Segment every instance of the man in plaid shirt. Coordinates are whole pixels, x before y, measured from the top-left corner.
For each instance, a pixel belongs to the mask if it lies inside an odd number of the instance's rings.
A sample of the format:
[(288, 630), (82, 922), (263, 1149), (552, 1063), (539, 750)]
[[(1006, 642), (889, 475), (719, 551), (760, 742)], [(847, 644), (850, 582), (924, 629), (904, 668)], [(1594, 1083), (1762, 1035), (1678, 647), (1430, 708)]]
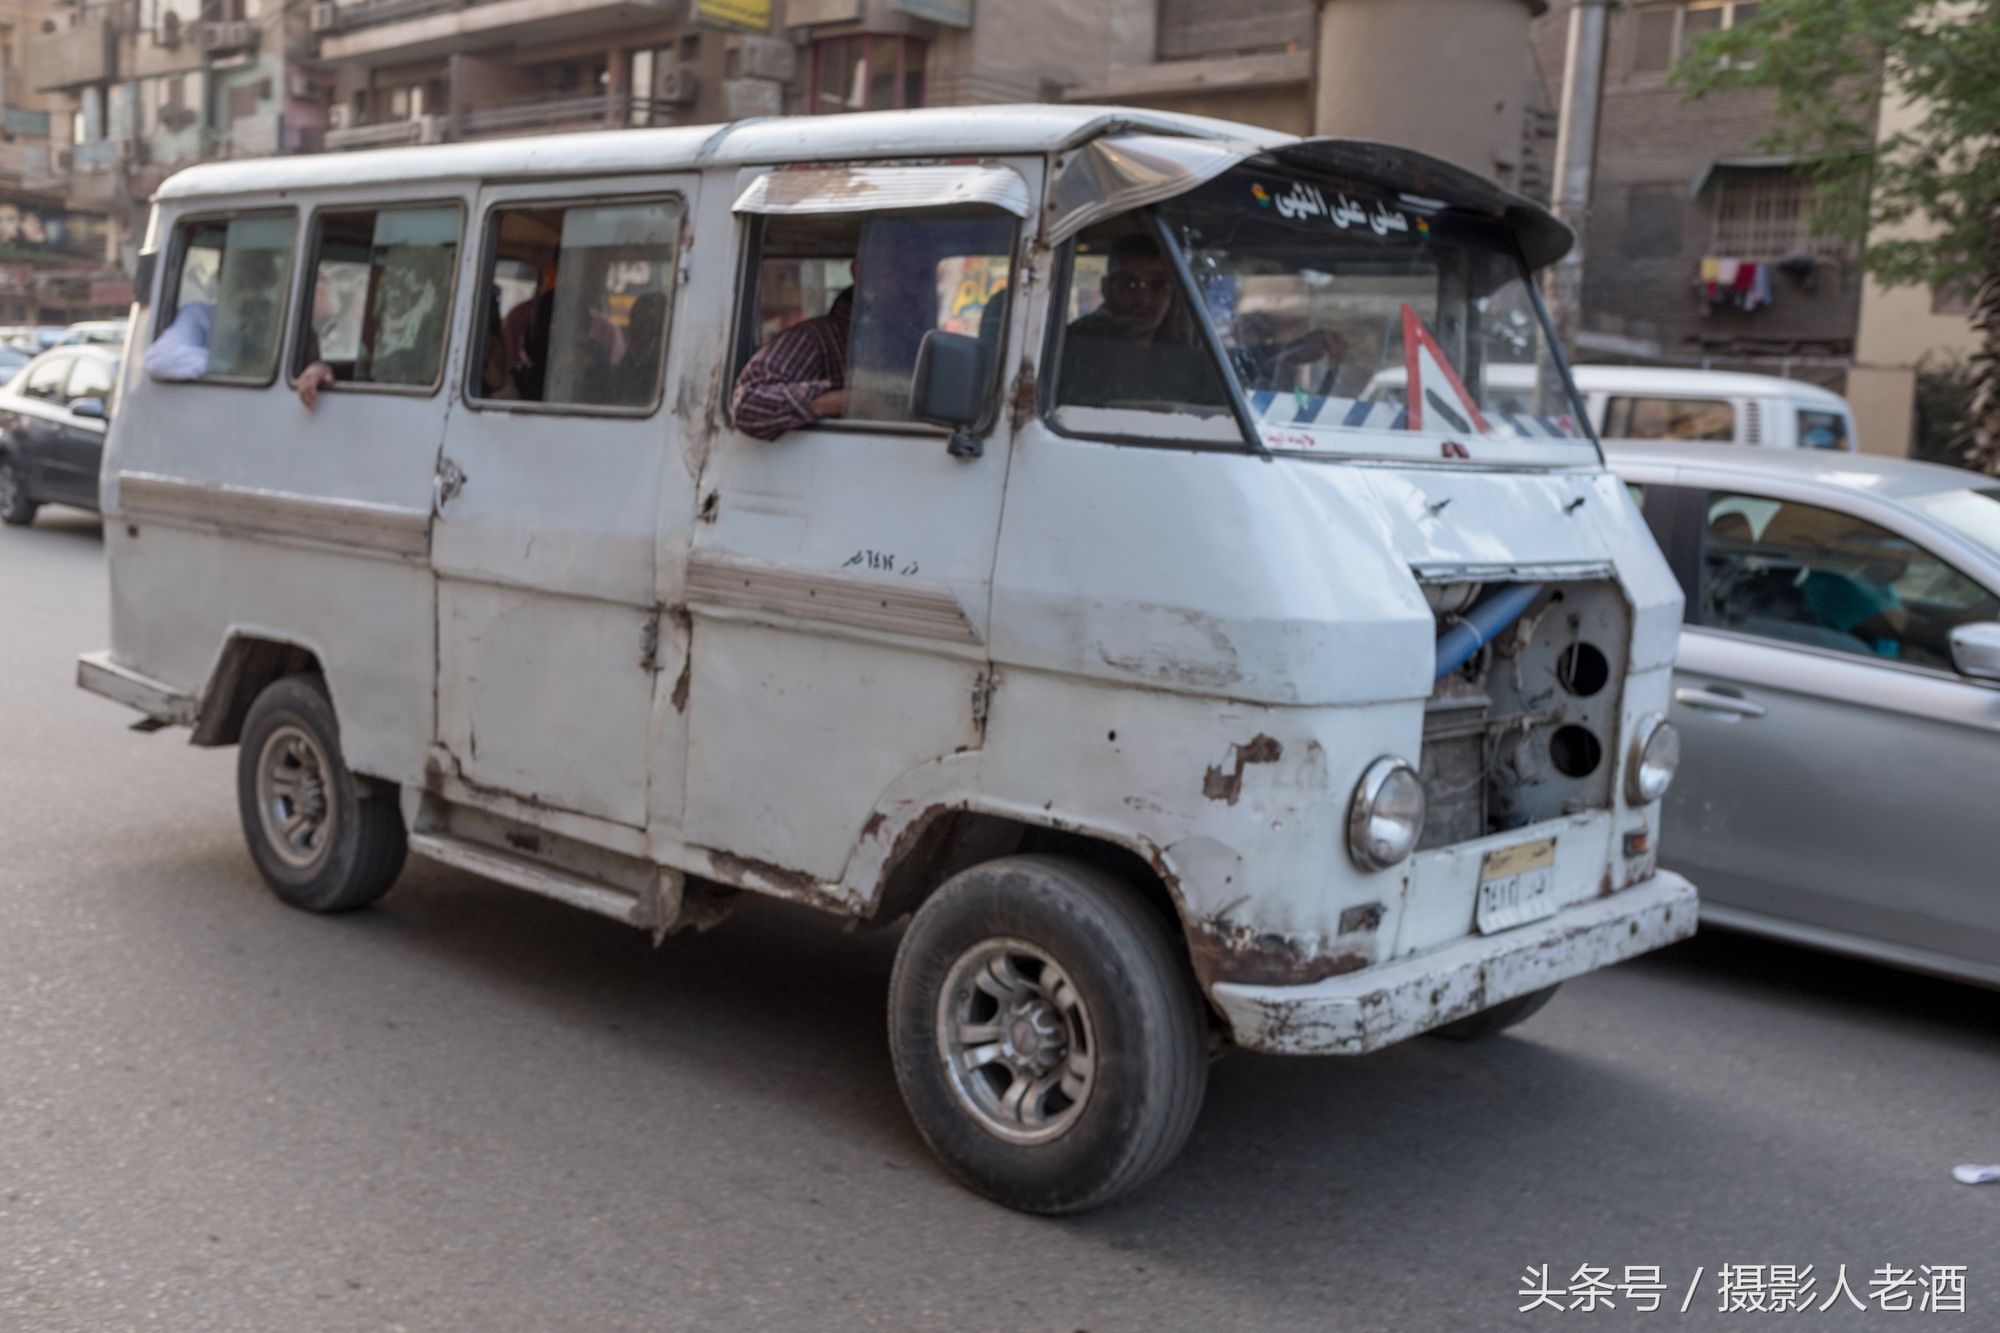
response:
[(731, 408), (736, 427), (757, 438), (773, 440), (786, 431), (808, 426), (825, 417), (844, 415), (847, 404), (847, 353), (854, 289), (851, 285), (836, 299), (826, 315), (808, 319), (778, 333), (757, 350), (740, 375), (732, 393)]

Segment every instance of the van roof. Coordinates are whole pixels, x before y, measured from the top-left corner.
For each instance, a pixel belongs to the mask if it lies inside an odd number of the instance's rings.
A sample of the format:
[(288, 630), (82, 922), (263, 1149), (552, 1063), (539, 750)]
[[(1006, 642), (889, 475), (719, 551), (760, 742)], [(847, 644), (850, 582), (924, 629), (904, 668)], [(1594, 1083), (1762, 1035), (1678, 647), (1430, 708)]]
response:
[(722, 125), (600, 131), (456, 144), (317, 154), (202, 164), (175, 173), (160, 186), (155, 199), (173, 200), (400, 182), (498, 178), (572, 177), (701, 166), (833, 159), (908, 158), (1055, 152), (1122, 129), (1277, 146), (1298, 141), (1295, 136), (1226, 120), (1121, 107), (1029, 104), (750, 119)]
[(1573, 365), (1572, 372), (1579, 389), (1588, 391), (1627, 388), (1680, 395), (1713, 394), (1758, 395), (1782, 396), (1831, 407), (1846, 408), (1845, 400), (1835, 393), (1817, 385), (1776, 376), (1686, 368), (1609, 365)]

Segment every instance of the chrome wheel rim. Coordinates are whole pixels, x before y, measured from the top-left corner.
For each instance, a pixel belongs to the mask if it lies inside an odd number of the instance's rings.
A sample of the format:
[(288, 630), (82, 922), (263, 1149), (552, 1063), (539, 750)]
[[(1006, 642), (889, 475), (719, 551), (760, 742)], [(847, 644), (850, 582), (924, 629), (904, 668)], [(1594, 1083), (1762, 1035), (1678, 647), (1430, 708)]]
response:
[(1095, 1083), (1097, 1050), (1086, 1004), (1068, 974), (1044, 950), (1017, 938), (994, 938), (971, 947), (952, 965), (939, 1000), (936, 1033), (938, 1050), (951, 1087), (960, 1104), (985, 1131), (1005, 1141), (1023, 1144), (1045, 1143), (1067, 1132), (1085, 1110)]
[(259, 756), (257, 772), (258, 808), (268, 845), (289, 866), (305, 871), (322, 862), (330, 850), (337, 825), (337, 812), (332, 789), (332, 766), (324, 750), (308, 732), (294, 725), (283, 725), (274, 730), (265, 742)]

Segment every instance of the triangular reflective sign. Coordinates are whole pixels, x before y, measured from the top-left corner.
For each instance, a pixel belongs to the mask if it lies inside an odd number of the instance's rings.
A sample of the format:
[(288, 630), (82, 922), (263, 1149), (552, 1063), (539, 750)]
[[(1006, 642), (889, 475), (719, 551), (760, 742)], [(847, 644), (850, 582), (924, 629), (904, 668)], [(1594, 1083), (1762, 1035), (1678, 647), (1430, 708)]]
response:
[(1411, 431), (1427, 430), (1433, 433), (1493, 433), (1475, 400), (1467, 391), (1435, 339), (1408, 302), (1401, 307), (1406, 360), (1406, 379), (1409, 417), (1407, 427)]

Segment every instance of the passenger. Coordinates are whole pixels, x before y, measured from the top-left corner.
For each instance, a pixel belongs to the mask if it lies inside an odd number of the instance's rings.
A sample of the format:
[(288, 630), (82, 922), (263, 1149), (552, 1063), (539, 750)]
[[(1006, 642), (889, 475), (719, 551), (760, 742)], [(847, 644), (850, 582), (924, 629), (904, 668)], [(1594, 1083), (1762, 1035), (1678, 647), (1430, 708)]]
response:
[(206, 373), (209, 356), (209, 344), (214, 321), (214, 305), (207, 302), (191, 302), (181, 306), (171, 324), (147, 349), (142, 362), (144, 368), (152, 378), (164, 381), (182, 381), (199, 379)]
[(667, 314), (667, 300), (662, 292), (645, 292), (636, 297), (631, 308), (619, 359), (607, 374), (604, 392), (592, 396), (613, 405), (642, 406), (651, 402), (659, 372)]
[(310, 321), (302, 354), (305, 365), (297, 377), (296, 392), (302, 404), (310, 411), (315, 409), (320, 389), (337, 382), (338, 377), (332, 366), (321, 357), (320, 330), (328, 326), (335, 316), (333, 294), (330, 286), (323, 275), (316, 280)]
[[(844, 416), (848, 405), (847, 376), (848, 342), (856, 286), (850, 286), (838, 295), (825, 315), (805, 320), (776, 334), (757, 350), (741, 373), (731, 396), (731, 412), (737, 428), (755, 437), (771, 441), (788, 430), (809, 426), (824, 418)], [(853, 265), (853, 283), (859, 284), (861, 268), (858, 262)]]

